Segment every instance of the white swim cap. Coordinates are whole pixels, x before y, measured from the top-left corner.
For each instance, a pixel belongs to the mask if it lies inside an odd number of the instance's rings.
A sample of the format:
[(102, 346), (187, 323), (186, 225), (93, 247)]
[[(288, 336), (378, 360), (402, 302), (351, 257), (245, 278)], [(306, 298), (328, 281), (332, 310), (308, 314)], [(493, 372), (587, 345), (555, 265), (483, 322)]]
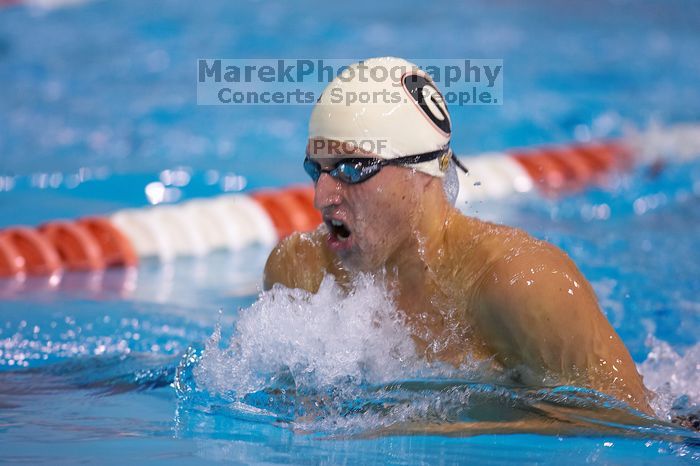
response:
[[(326, 87), (314, 108), (309, 123), (309, 153), (319, 154), (318, 148), (322, 146), (328, 156), (333, 156), (328, 145), (323, 146), (324, 142), (334, 141), (343, 143), (344, 151), (337, 156), (348, 155), (347, 147), (354, 147), (358, 153), (372, 154), (382, 159), (392, 159), (448, 149), (451, 136), (451, 122), (444, 99), (430, 76), (414, 64), (400, 58), (387, 57), (371, 59), (350, 65)], [(442, 177), (446, 173), (449, 156), (411, 165), (415, 169), (433, 176)]]

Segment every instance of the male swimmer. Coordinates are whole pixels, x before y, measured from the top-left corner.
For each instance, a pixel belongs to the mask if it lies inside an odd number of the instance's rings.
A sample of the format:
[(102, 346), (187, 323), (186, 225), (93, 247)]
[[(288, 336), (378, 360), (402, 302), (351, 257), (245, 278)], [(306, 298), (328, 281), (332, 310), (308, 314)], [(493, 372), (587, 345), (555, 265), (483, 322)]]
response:
[[(451, 121), (444, 100), (429, 76), (410, 62), (395, 58), (377, 58), (353, 65), (327, 86), (312, 113), (304, 168), (315, 183), (315, 206), (322, 214), (324, 223), (311, 233), (296, 233), (282, 240), (268, 258), (264, 275), (265, 290), (276, 284), (316, 292), (325, 274), (332, 274), (341, 285), (350, 287), (354, 273), (370, 272), (385, 278), (414, 333), (415, 346), (430, 360), (437, 359), (458, 365), (467, 358), (490, 361), (496, 370), (508, 373), (518, 382), (532, 387), (548, 383), (589, 387), (612, 396), (649, 415), (647, 392), (628, 350), (600, 310), (593, 289), (565, 252), (520, 230), (464, 216), (446, 197), (443, 182), (450, 160)], [(377, 100), (350, 103), (344, 96), (362, 93)], [(359, 141), (374, 140), (371, 151)], [(370, 77), (389, 75), (381, 81)], [(383, 72), (370, 73), (379, 66)]]

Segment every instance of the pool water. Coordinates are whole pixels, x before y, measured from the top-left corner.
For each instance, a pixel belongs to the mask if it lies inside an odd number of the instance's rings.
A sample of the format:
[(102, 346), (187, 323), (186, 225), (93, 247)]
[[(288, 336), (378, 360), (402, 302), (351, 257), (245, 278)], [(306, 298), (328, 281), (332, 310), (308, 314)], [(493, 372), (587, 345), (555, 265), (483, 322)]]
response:
[[(256, 299), (267, 249), (253, 248), (234, 255), (219, 253), (200, 259), (182, 259), (166, 265), (147, 260), (138, 269), (0, 282), (0, 462), (31, 464), (161, 462), (452, 464), (458, 462), (685, 463), (700, 460), (699, 435), (627, 413), (628, 425), (613, 425), (601, 414), (585, 419), (587, 407), (607, 405), (610, 412), (623, 409), (588, 392), (519, 390), (480, 380), (478, 366), (456, 372), (414, 359), (396, 310), (380, 285), (366, 277), (357, 296), (341, 297), (331, 282), (306, 306), (294, 306), (283, 290)], [(346, 5), (208, 1), (201, 5), (159, 0), (151, 2), (101, 0), (51, 10), (20, 6), (0, 8), (0, 225), (27, 224), (146, 205), (145, 185), (182, 171), (187, 181), (171, 187), (175, 200), (307, 181), (299, 163), (310, 107), (197, 108), (194, 81), (195, 60), (201, 57), (356, 57), (375, 56), (504, 58), (504, 106), (452, 108), (455, 150), (460, 153), (622, 135), (627, 127), (700, 121), (699, 61), (693, 58), (700, 43), (700, 7), (692, 2), (595, 2), (575, 7), (548, 2), (475, 2), (468, 5), (358, 2)], [(661, 172), (646, 167), (612, 178), (606, 186), (558, 199), (531, 197), (459, 205), (465, 213), (518, 226), (565, 249), (593, 284), (604, 312), (628, 346), (649, 387), (660, 393), (653, 406), (662, 421), (699, 408), (700, 261), (700, 162), (667, 164)], [(574, 404), (580, 410), (575, 431), (559, 436), (499, 433), (473, 436), (428, 435), (389, 430), (405, 420), (452, 422), (468, 417), (461, 407), (486, 401), (509, 411), (543, 403), (556, 409)]]

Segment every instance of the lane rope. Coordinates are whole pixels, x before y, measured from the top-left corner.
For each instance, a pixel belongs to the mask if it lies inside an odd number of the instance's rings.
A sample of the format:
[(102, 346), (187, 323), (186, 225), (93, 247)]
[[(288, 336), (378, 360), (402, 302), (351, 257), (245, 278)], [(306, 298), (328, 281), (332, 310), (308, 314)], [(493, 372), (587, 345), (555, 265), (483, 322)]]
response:
[[(281, 189), (268, 189), (246, 194), (223, 195), (211, 198), (190, 200), (182, 203), (135, 209), (120, 210), (104, 217), (88, 217), (70, 221), (50, 221), (39, 227), (16, 226), (0, 229), (0, 277), (22, 277), (28, 275), (50, 275), (65, 270), (98, 270), (110, 267), (135, 267), (141, 259), (156, 258), (162, 261), (170, 261), (182, 256), (201, 256), (217, 250), (239, 251), (256, 244), (268, 247), (295, 231), (311, 231), (321, 223), (321, 215), (314, 207), (314, 189), (309, 186), (293, 186)], [(483, 200), (496, 200), (529, 193), (550, 197), (582, 190), (601, 183), (609, 174), (631, 169), (635, 165), (689, 160), (700, 156), (700, 125), (680, 125), (672, 128), (651, 127), (647, 132), (629, 134), (625, 139), (542, 147), (502, 152), (490, 152), (459, 158), (470, 169), (468, 174), (458, 172), (460, 187), (457, 201), (461, 203)]]

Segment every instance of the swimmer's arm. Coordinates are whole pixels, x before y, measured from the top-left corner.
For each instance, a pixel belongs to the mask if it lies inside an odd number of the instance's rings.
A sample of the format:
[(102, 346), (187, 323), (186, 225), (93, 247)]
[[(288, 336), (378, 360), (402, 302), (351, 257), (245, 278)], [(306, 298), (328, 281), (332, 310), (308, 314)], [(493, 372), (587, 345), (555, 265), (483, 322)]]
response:
[(540, 250), (497, 261), (484, 276), (476, 311), (476, 323), (499, 360), (507, 367), (525, 366), (537, 374), (553, 373), (559, 376), (563, 383), (581, 383), (614, 396), (648, 412), (645, 391), (630, 354), (599, 308), (594, 291), (567, 255), (551, 245), (545, 245)]

